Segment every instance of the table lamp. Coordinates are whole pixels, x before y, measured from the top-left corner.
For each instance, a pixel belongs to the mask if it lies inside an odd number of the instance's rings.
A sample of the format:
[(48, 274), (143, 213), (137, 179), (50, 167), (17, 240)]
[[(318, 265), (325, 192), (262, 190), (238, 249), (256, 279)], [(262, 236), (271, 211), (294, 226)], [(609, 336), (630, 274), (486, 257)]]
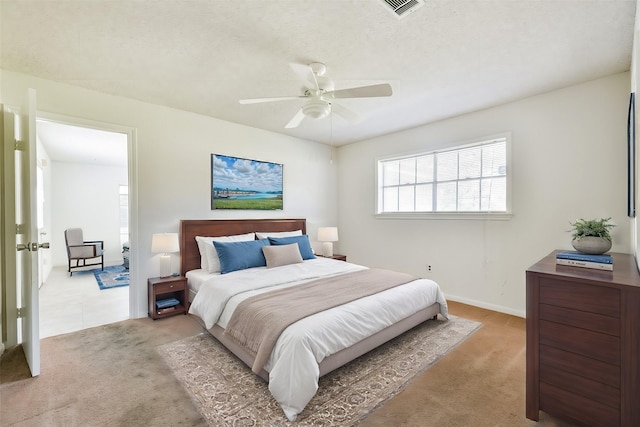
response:
[(152, 242), (151, 249), (153, 253), (163, 253), (160, 257), (160, 277), (167, 277), (171, 275), (171, 258), (170, 253), (179, 251), (178, 233), (157, 233), (152, 235)]
[(333, 257), (333, 242), (338, 241), (338, 231), (337, 227), (320, 227), (318, 230), (318, 240), (323, 242), (323, 257)]

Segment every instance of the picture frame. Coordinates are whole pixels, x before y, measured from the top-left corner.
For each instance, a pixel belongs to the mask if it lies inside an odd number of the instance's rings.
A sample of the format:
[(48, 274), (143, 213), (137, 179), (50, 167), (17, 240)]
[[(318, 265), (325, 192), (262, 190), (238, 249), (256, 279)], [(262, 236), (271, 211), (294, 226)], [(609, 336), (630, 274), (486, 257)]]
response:
[(628, 174), (627, 197), (627, 213), (628, 217), (632, 218), (636, 216), (636, 175), (636, 140), (635, 105), (635, 94), (633, 91), (630, 95), (629, 101), (627, 127), (627, 162)]
[(283, 164), (249, 159), (219, 154), (211, 154), (211, 190), (210, 197), (212, 210), (225, 209), (248, 210), (283, 210)]

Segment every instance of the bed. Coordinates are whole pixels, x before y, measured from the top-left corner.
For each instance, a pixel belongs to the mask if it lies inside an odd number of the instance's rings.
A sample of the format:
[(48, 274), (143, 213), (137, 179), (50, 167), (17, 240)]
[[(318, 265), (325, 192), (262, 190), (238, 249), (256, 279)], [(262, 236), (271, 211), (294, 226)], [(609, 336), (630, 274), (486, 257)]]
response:
[[(293, 422), (317, 391), (319, 377), (328, 373), (419, 324), (440, 315), (447, 319), (447, 304), (439, 286), (431, 280), (415, 278), (403, 279), (389, 288), (370, 294), (306, 316), (283, 329), (272, 348), (267, 346), (267, 358), (254, 348), (249, 350), (239, 343), (234, 327), (249, 300), (265, 298), (272, 294), (295, 292), (304, 287), (318, 289), (316, 282), (323, 280), (321, 293), (330, 286), (341, 286), (339, 282), (345, 280), (368, 280), (388, 273), (350, 263), (321, 257), (310, 257), (304, 253), (303, 245), (285, 244), (291, 240), (298, 242), (306, 238), (306, 221), (302, 219), (248, 219), (244, 220), (182, 220), (180, 227), (181, 259), (181, 274), (188, 278), (190, 314), (195, 315), (215, 338), (269, 383), (269, 390), (289, 420)], [(283, 245), (278, 251), (295, 246), (307, 258), (302, 261), (271, 268), (263, 266), (239, 269), (223, 274), (204, 270), (202, 237), (225, 240), (225, 236), (242, 236), (243, 242), (249, 240), (252, 233), (258, 237), (273, 236), (269, 242)], [(226, 266), (227, 248), (235, 244), (214, 243)], [(295, 301), (295, 296), (284, 299)], [(279, 237), (292, 235), (305, 237)], [(283, 300), (282, 304), (295, 304)]]

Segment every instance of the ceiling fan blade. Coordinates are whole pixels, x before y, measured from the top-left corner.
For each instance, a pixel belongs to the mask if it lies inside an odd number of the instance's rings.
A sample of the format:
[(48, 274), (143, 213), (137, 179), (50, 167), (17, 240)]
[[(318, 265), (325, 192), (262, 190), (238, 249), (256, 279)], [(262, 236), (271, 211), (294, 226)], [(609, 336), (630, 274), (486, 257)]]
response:
[(239, 103), (244, 105), (247, 104), (255, 104), (260, 103), (273, 102), (306, 98), (306, 96), (287, 96), (285, 97), (260, 98), (248, 99), (243, 99), (239, 100)]
[(351, 98), (374, 97), (378, 97), (391, 96), (393, 92), (391, 86), (386, 83), (384, 84), (380, 84), (360, 87), (348, 88), (324, 93), (322, 97), (328, 97), (337, 99), (340, 98)]
[(285, 127), (285, 128), (289, 129), (292, 128), (296, 128), (302, 121), (305, 117), (305, 116), (301, 107), (298, 111)]
[(362, 121), (363, 117), (357, 113), (340, 105), (336, 103), (331, 103), (331, 108), (333, 113), (334, 113), (351, 123), (357, 123)]

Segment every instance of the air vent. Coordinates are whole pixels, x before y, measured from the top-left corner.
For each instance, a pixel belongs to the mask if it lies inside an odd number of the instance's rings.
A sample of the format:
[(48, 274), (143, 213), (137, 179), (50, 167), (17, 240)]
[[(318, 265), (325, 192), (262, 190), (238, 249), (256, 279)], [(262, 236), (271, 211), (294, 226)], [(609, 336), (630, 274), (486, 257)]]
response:
[(416, 10), (424, 5), (424, 0), (380, 0), (385, 4), (385, 8), (391, 12), (395, 16), (399, 19), (403, 18), (407, 16)]

